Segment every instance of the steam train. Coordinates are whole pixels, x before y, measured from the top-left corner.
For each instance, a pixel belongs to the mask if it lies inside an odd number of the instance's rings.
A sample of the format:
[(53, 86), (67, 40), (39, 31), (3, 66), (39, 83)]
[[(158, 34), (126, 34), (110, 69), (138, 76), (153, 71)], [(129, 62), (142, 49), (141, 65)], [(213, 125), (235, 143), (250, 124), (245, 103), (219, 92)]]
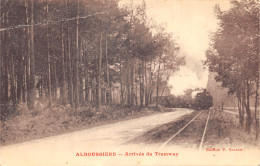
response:
[(213, 106), (213, 99), (209, 92), (205, 91), (207, 90), (205, 88), (204, 91), (199, 93), (197, 93), (195, 98), (192, 102), (192, 107), (197, 110), (206, 109), (208, 109)]
[(167, 96), (161, 96), (159, 99), (159, 104), (169, 108), (192, 108), (196, 110), (199, 110), (208, 109), (213, 106), (213, 99), (209, 92), (206, 91), (206, 89), (203, 90), (205, 91), (197, 93), (194, 97), (189, 100), (186, 100), (180, 97), (175, 97), (171, 95)]

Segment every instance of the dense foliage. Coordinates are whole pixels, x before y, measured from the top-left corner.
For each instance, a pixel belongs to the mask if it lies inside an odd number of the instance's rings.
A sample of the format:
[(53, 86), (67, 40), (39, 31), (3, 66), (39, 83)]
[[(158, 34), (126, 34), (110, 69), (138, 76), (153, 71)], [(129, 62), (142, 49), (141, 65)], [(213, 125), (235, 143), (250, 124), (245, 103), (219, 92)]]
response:
[(246, 128), (249, 133), (253, 122), (252, 112), (250, 106), (250, 100), (254, 97), (255, 105), (255, 119), (257, 138), (259, 131), (259, 123), (257, 110), (257, 106), (259, 103), (259, 76), (260, 72), (259, 40), (259, 2), (252, 0), (239, 1), (234, 0), (230, 2), (232, 6), (228, 11), (223, 11), (216, 5), (215, 11), (219, 20), (219, 27), (212, 37), (212, 44), (206, 53), (207, 57), (206, 65), (207, 63), (211, 72), (215, 72), (218, 74), (216, 78), (217, 81), (222, 82), (222, 86), (228, 88), (230, 93), (235, 94), (238, 100), (240, 124), (244, 126), (244, 112), (246, 112)]
[(117, 0), (102, 1), (98, 0), (66, 0), (62, 1), (54, 0), (1, 0), (0, 50), (1, 90), (1, 104), (11, 103), (15, 105), (25, 101), (29, 109), (33, 110), (37, 98), (48, 98), (51, 105), (58, 103), (65, 105), (69, 104), (73, 107), (78, 108), (86, 103), (91, 103), (99, 108), (103, 104), (119, 103), (123, 105), (147, 105), (151, 103), (155, 90), (158, 98), (160, 88), (168, 85), (164, 83), (170, 75), (162, 74), (177, 71), (179, 66), (184, 64), (184, 57), (178, 57), (178, 46), (171, 35), (148, 19), (145, 13), (146, 3), (136, 7), (119, 5)]

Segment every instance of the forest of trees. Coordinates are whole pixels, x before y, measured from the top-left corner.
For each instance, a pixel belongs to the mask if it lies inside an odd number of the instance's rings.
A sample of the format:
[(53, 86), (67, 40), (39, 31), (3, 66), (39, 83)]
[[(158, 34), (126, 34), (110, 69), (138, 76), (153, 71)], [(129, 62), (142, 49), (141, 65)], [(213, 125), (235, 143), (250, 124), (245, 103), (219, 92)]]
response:
[[(217, 72), (216, 81), (222, 82), (222, 86), (228, 88), (230, 93), (235, 95), (238, 99), (239, 119), (241, 126), (245, 126), (247, 131), (250, 133), (252, 128), (252, 124), (255, 124), (256, 134), (256, 140), (259, 136), (259, 114), (258, 110), (259, 100), (259, 84), (260, 66), (259, 43), (259, 2), (252, 0), (239, 1), (233, 0), (231, 3), (231, 8), (226, 11), (221, 11), (220, 7), (216, 6), (215, 10), (219, 23), (219, 29), (212, 35), (212, 43), (206, 53), (207, 57), (206, 63), (209, 67), (210, 71)], [(252, 105), (250, 105), (252, 99), (254, 99), (254, 110), (252, 110)]]
[(180, 65), (184, 65), (184, 58), (178, 56), (179, 47), (171, 34), (167, 33), (164, 28), (157, 25), (146, 17), (146, 5), (144, 1), (138, 7), (131, 4), (127, 6), (120, 5), (118, 0), (63, 0), (1, 0), (0, 35), (0, 74), (1, 105), (11, 104), (15, 106), (21, 103), (26, 103), (29, 110), (35, 110), (35, 100), (43, 98), (48, 100), (50, 106), (56, 103), (63, 105), (70, 105), (75, 108), (81, 107), (87, 102), (98, 108), (102, 105), (113, 103), (112, 92), (119, 84), (120, 94), (120, 104), (130, 106), (137, 105), (144, 106), (150, 104), (153, 96), (158, 96), (161, 86), (165, 86), (170, 72), (177, 71)]

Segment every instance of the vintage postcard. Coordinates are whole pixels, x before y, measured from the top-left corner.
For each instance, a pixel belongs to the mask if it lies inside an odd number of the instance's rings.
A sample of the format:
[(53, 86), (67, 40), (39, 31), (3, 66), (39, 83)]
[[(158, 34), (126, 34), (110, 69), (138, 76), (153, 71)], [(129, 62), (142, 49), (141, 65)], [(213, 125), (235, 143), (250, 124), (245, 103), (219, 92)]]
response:
[(184, 165), (260, 165), (260, 140), (259, 136), (260, 98), (259, 11), (259, 1), (255, 0), (0, 0), (0, 166), (161, 166)]

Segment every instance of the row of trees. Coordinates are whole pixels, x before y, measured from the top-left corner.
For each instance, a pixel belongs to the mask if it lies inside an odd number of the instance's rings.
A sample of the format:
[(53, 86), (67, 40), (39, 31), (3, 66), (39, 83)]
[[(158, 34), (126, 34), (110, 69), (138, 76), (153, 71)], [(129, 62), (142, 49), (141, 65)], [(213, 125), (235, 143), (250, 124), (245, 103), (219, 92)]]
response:
[[(259, 135), (259, 115), (258, 111), (259, 99), (259, 84), (260, 66), (259, 43), (259, 2), (252, 0), (239, 1), (234, 0), (231, 1), (232, 7), (227, 11), (221, 11), (218, 5), (215, 9), (219, 23), (219, 29), (212, 35), (212, 44), (206, 53), (207, 57), (206, 65), (208, 63), (210, 71), (218, 73), (216, 80), (222, 82), (222, 86), (228, 88), (231, 94), (235, 94), (238, 100), (239, 116), (240, 124), (244, 126), (245, 117), (244, 115), (246, 112), (246, 131), (251, 132), (253, 122), (255, 122), (256, 130), (256, 139)], [(250, 107), (252, 105), (252, 101), (254, 101), (254, 116)]]
[(145, 10), (146, 6), (144, 2), (139, 7), (119, 6), (119, 2), (115, 0), (104, 1), (96, 0), (83, 1), (67, 0), (63, 2), (56, 0), (1, 0), (0, 50), (1, 90), (1, 104), (11, 102), (15, 105), (22, 102), (26, 102), (29, 109), (34, 109), (36, 95), (40, 97), (47, 97), (51, 104), (57, 101), (64, 105), (69, 104), (77, 109), (86, 102), (94, 103), (98, 109), (101, 104), (109, 104), (113, 102), (112, 92), (119, 88), (121, 105), (148, 105), (156, 93), (158, 98), (160, 88), (167, 85), (166, 82), (169, 77), (169, 73), (178, 70), (179, 66), (184, 64), (184, 58), (177, 55), (178, 47), (171, 34), (166, 33), (163, 28), (158, 26), (146, 17)]

